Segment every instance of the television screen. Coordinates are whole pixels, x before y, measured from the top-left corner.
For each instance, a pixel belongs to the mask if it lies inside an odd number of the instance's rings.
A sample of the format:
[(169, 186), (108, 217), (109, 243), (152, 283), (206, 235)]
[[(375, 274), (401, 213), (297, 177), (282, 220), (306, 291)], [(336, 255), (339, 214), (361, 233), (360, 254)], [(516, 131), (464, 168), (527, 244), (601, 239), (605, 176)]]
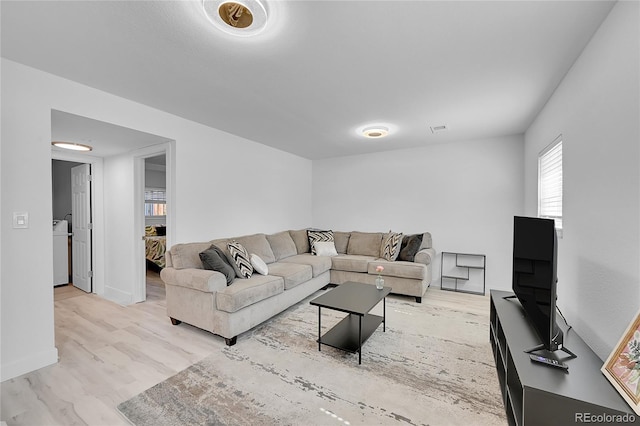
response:
[(523, 217), (515, 216), (514, 221), (513, 254), (513, 290), (521, 304), (527, 316), (529, 321), (541, 340), (541, 347), (550, 351), (554, 351), (562, 347), (563, 336), (562, 332), (556, 324), (555, 308), (556, 298), (557, 240), (554, 221), (550, 219)]

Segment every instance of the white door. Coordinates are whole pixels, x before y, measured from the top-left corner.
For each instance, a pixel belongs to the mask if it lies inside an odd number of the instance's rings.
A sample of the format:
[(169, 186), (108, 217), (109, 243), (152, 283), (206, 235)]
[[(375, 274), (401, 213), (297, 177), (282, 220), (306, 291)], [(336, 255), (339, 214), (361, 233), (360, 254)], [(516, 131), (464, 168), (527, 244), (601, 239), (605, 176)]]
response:
[(87, 292), (92, 292), (91, 249), (91, 228), (92, 230), (90, 203), (91, 203), (91, 185), (90, 164), (83, 164), (72, 168), (71, 172), (72, 200), (72, 255), (73, 285), (78, 288)]

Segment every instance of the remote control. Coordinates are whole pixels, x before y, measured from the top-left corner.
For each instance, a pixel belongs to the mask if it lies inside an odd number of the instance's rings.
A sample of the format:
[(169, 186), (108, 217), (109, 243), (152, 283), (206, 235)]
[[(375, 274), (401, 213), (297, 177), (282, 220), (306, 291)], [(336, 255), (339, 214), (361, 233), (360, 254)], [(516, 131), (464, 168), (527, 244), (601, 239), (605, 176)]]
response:
[(567, 365), (556, 360), (544, 357), (537, 355), (531, 354), (530, 357), (531, 360), (537, 362), (550, 366), (562, 369), (566, 371), (568, 371), (568, 365)]

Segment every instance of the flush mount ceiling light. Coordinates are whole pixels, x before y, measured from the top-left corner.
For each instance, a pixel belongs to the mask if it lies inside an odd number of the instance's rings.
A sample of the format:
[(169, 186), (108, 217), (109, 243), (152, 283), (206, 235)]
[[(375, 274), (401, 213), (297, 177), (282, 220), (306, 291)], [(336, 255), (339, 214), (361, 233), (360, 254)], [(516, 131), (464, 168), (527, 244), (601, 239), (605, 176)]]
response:
[(391, 124), (387, 123), (376, 123), (374, 124), (371, 123), (361, 126), (356, 129), (356, 132), (359, 136), (364, 137), (371, 139), (377, 139), (382, 138), (390, 134), (394, 133), (397, 127)]
[(53, 141), (55, 142), (51, 142), (52, 145), (59, 148), (78, 151), (83, 151), (87, 152), (92, 150), (92, 147), (88, 145), (81, 144), (69, 142), (57, 141)]
[(385, 136), (389, 134), (389, 130), (388, 127), (384, 126), (371, 126), (363, 129), (362, 133), (365, 137), (372, 138), (380, 138)]
[(226, 33), (238, 36), (249, 36), (257, 34), (263, 30), (267, 23), (268, 13), (265, 0), (239, 0), (235, 1), (223, 0), (203, 0), (203, 9), (206, 16), (213, 25)]

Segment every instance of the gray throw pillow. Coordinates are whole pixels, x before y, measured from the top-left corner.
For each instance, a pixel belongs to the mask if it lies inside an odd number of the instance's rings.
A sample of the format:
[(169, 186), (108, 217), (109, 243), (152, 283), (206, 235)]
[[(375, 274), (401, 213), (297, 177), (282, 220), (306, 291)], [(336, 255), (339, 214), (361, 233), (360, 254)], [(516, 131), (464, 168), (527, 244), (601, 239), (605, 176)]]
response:
[(417, 234), (415, 235), (408, 235), (404, 236), (400, 250), (400, 252), (397, 258), (398, 261), (408, 261), (413, 262), (416, 254), (421, 246), (423, 235), (421, 234)]
[(229, 264), (223, 251), (218, 247), (213, 244), (210, 248), (200, 253), (199, 254), (204, 269), (217, 271), (222, 273), (226, 277), (227, 285), (230, 285), (236, 277), (235, 269)]

